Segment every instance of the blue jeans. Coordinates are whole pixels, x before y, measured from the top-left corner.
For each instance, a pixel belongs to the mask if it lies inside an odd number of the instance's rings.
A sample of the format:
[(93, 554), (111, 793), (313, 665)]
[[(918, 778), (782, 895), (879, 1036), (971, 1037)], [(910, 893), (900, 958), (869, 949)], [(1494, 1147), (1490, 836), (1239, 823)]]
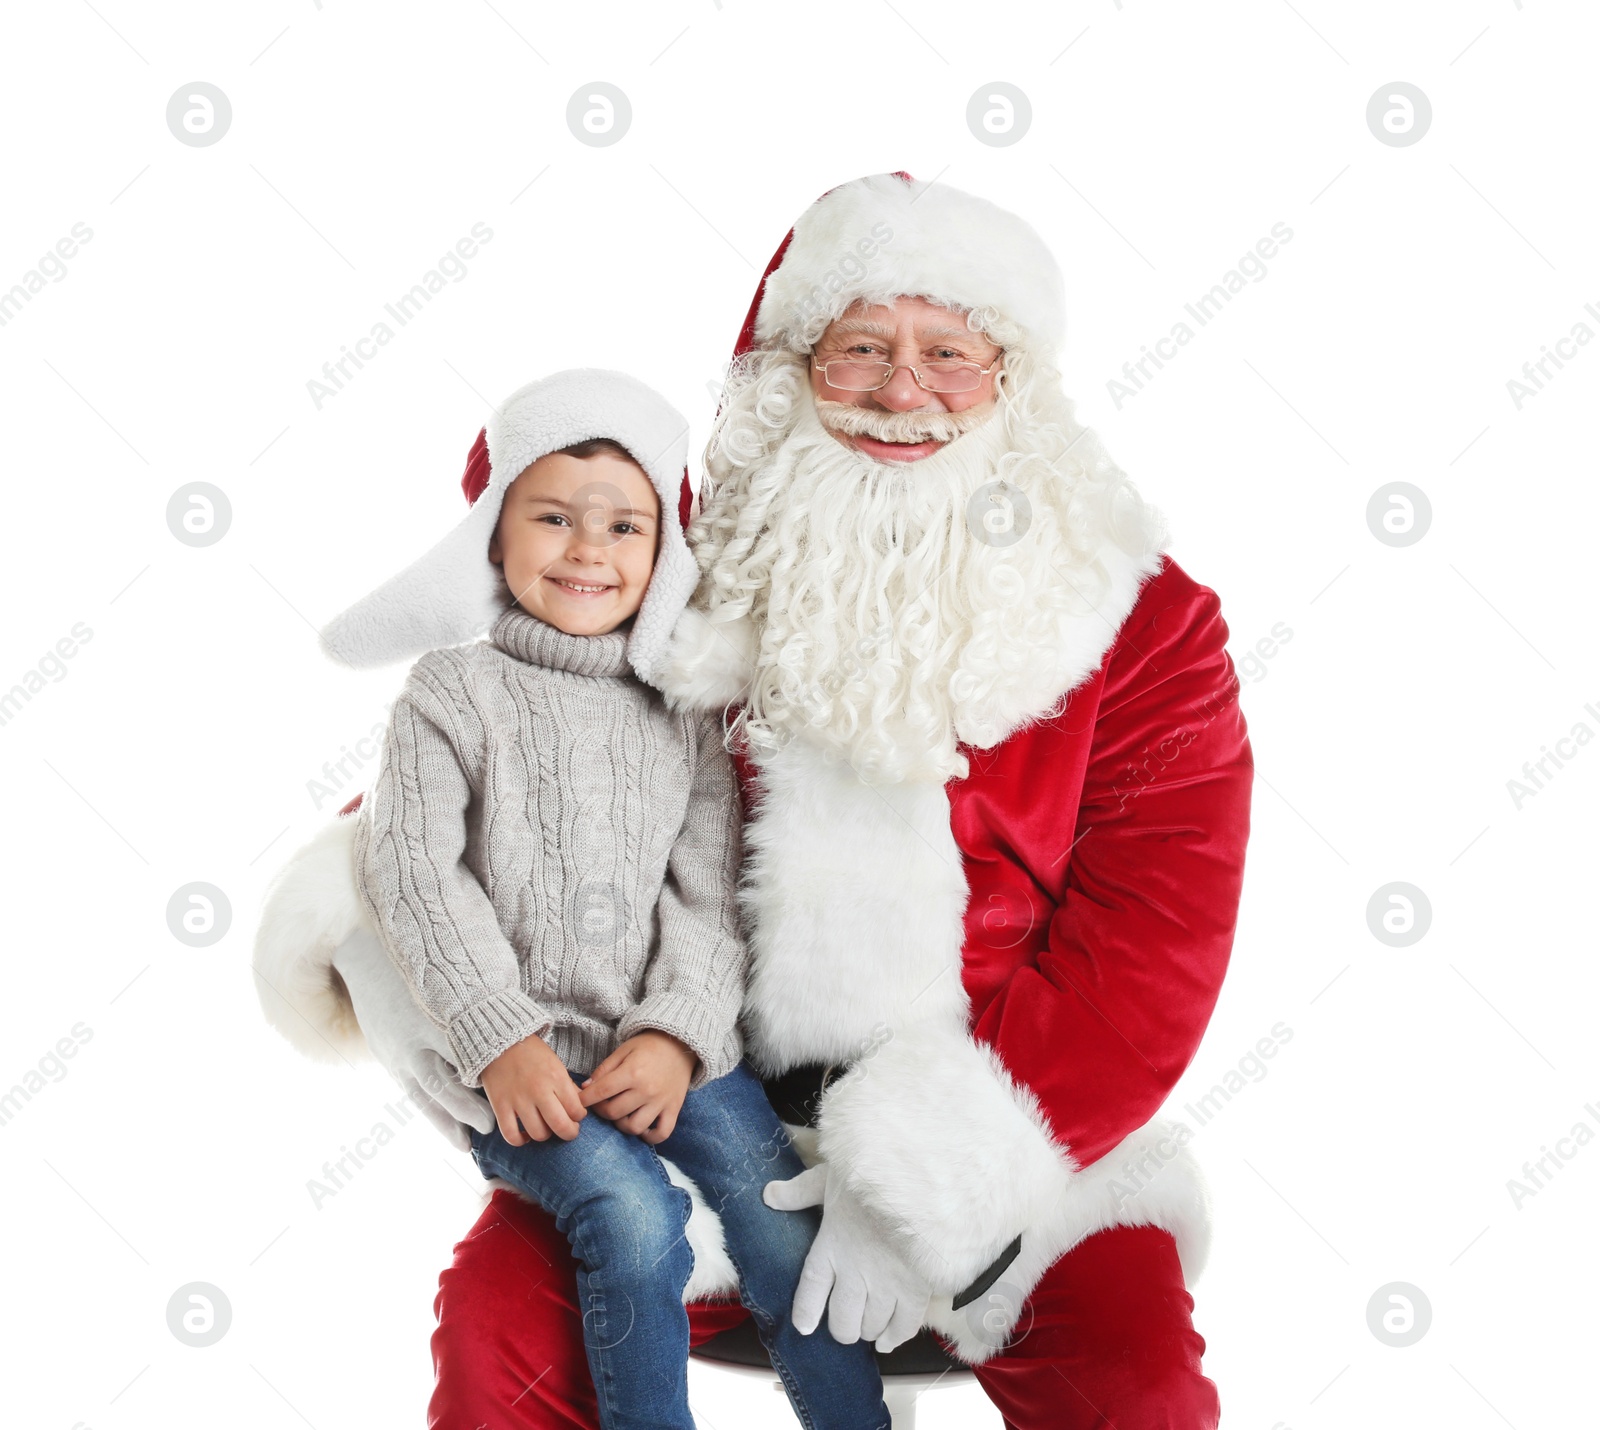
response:
[(686, 1393), (690, 1323), (681, 1298), (694, 1264), (684, 1231), (692, 1204), (687, 1192), (669, 1182), (657, 1150), (690, 1177), (722, 1220), (726, 1248), (739, 1276), (740, 1292), (802, 1424), (809, 1430), (887, 1430), (891, 1424), (871, 1343), (838, 1344), (823, 1325), (807, 1337), (794, 1328), (789, 1313), (805, 1259), (821, 1221), (817, 1210), (777, 1211), (762, 1202), (764, 1183), (798, 1175), (804, 1168), (755, 1075), (742, 1063), (732, 1072), (687, 1094), (671, 1137), (653, 1147), (593, 1112), (581, 1121), (578, 1137), (510, 1146), (499, 1133), (471, 1133), (473, 1156), (485, 1177), (503, 1177), (551, 1213), (580, 1263), (578, 1282), (584, 1337), (603, 1430), (694, 1430)]

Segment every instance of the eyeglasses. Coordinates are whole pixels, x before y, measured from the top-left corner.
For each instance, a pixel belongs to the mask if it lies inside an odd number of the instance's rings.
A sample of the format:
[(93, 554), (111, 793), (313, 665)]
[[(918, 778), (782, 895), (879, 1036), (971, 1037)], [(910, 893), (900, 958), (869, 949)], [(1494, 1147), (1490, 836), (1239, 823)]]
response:
[(970, 361), (935, 361), (916, 366), (855, 359), (834, 359), (824, 363), (813, 362), (829, 386), (837, 390), (856, 392), (873, 392), (887, 385), (902, 365), (910, 372), (918, 386), (928, 392), (953, 394), (973, 391), (981, 385), (982, 379), (999, 367), (1003, 352), (987, 368)]

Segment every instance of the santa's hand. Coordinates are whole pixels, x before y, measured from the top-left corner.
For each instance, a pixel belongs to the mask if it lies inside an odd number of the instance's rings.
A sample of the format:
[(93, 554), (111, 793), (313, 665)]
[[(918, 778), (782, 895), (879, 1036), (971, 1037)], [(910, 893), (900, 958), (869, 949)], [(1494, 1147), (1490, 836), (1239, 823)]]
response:
[(896, 1254), (882, 1228), (840, 1178), (830, 1178), (827, 1163), (820, 1163), (788, 1181), (768, 1181), (762, 1193), (766, 1204), (782, 1211), (822, 1205), (823, 1220), (802, 1272), (791, 1313), (796, 1328), (804, 1335), (815, 1330), (827, 1306), (829, 1331), (836, 1340), (847, 1344), (863, 1339), (873, 1341), (877, 1350), (884, 1353), (912, 1338), (923, 1323), (931, 1298), (931, 1288)]
[(357, 1020), (373, 1057), (393, 1076), (410, 1099), (448, 1139), (464, 1150), (469, 1145), (468, 1126), (486, 1134), (495, 1130), (494, 1113), (484, 1095), (463, 1085), (451, 1061), (448, 1039), (420, 1008), (374, 932), (364, 926), (353, 932), (337, 950), (332, 964), (346, 985)]

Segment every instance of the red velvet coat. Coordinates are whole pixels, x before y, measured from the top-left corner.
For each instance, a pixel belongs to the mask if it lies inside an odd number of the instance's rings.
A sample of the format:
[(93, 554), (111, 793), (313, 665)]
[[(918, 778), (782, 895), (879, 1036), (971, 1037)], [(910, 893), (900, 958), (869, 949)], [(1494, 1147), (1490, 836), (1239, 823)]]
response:
[[(815, 1149), (890, 1229), (897, 1247), (936, 1292), (928, 1321), (974, 1361), (992, 1350), (996, 1316), (1007, 1330), (1029, 1289), (1058, 1257), (1098, 1228), (1153, 1223), (1174, 1232), (1187, 1276), (1199, 1272), (1209, 1241), (1209, 1201), (1184, 1128), (1156, 1115), (1198, 1048), (1227, 970), (1242, 879), (1253, 768), (1217, 597), (1163, 556), (1126, 589), (1125, 615), (1073, 633), (1095, 650), (1055, 718), (1031, 721), (987, 749), (966, 747), (968, 774), (939, 785), (870, 786), (799, 738), (756, 765), (741, 763), (746, 799), (746, 916), (753, 954), (744, 1020), (750, 1059), (768, 1075), (814, 1061), (839, 1069), (819, 1104)], [(1003, 1263), (1000, 1305), (985, 1304), (986, 1329), (963, 1310), (971, 1288)]]

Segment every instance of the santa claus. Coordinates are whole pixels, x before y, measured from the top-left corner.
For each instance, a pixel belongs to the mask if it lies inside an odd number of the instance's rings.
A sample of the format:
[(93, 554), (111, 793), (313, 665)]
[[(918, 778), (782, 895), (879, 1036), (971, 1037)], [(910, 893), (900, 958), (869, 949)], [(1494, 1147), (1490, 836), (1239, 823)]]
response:
[[(723, 711), (746, 794), (744, 905), (752, 960), (743, 1024), (747, 1050), (809, 1166), (799, 1179), (766, 1187), (773, 1206), (821, 1205), (824, 1218), (794, 1310), (796, 1322), (888, 1349), (927, 1327), (975, 1372), (1010, 1427), (1215, 1427), (1219, 1413), (1187, 1292), (1206, 1257), (1209, 1213), (1185, 1129), (1155, 1115), (1199, 1046), (1229, 959), (1247, 839), (1251, 762), (1217, 598), (1162, 554), (1161, 524), (1075, 413), (1055, 367), (1065, 328), (1062, 274), (1035, 231), (1019, 218), (957, 189), (882, 174), (839, 186), (805, 212), (773, 258), (745, 322), (689, 535), (701, 581), (674, 637), (662, 685), (680, 706)], [(546, 1214), (502, 1189), (456, 1252), (437, 1299), (435, 1427), (595, 1425), (568, 1246)], [(256, 958), (268, 1015), (309, 1051), (352, 1050), (362, 1039), (445, 1120), (482, 1118), (362, 925), (344, 819), (295, 859), (274, 887)], [(712, 1210), (697, 1200), (688, 1235), (697, 1252), (690, 1318), (699, 1341), (743, 1318)]]

